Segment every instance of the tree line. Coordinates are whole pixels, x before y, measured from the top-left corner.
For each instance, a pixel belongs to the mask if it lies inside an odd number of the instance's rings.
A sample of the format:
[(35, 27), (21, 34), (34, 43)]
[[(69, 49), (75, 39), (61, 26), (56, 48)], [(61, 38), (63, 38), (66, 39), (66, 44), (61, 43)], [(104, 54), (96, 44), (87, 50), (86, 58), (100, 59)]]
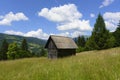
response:
[(44, 48), (41, 48), (40, 54), (35, 54), (34, 52), (30, 52), (28, 47), (28, 43), (27, 43), (26, 39), (23, 39), (20, 46), (17, 46), (19, 45), (15, 42), (9, 44), (6, 39), (4, 39), (0, 48), (0, 60), (16, 59), (23, 58), (33, 57), (37, 56), (37, 57), (41, 56), (45, 56), (46, 54), (46, 50), (45, 52)]
[(99, 14), (97, 20), (96, 18), (96, 22), (93, 29), (92, 34), (89, 38), (85, 38), (85, 36), (78, 36), (77, 40), (74, 41), (77, 43), (77, 44), (79, 48), (78, 47), (77, 52), (79, 52), (91, 50), (99, 50), (111, 48), (115, 47), (119, 47), (120, 45), (120, 20), (119, 22), (117, 26), (118, 26), (116, 30), (114, 32), (110, 32), (110, 31), (106, 29), (106, 27), (103, 17), (102, 18), (101, 14)]

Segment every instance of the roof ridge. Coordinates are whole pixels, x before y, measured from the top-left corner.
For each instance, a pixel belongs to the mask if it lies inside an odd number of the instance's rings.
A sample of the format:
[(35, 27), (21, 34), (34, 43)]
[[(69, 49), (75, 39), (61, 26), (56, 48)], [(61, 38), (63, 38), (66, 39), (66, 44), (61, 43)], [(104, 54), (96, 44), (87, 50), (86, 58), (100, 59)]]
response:
[(65, 36), (55, 35), (50, 35), (52, 38), (52, 36), (55, 37), (61, 37), (68, 38), (72, 38), (70, 37)]

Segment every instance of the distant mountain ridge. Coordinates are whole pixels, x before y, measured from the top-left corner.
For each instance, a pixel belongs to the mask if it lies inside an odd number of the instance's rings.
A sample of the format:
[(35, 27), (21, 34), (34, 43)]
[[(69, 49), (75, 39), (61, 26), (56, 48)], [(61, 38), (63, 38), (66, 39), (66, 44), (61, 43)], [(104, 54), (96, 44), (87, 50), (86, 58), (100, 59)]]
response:
[(25, 39), (26, 39), (28, 43), (29, 47), (30, 50), (33, 51), (40, 51), (38, 50), (40, 47), (44, 47), (45, 43), (46, 45), (46, 40), (36, 38), (32, 37), (25, 37), (17, 35), (12, 35), (0, 33), (0, 45), (1, 47), (2, 40), (5, 39), (6, 39), (8, 43), (16, 42), (19, 46), (24, 38)]

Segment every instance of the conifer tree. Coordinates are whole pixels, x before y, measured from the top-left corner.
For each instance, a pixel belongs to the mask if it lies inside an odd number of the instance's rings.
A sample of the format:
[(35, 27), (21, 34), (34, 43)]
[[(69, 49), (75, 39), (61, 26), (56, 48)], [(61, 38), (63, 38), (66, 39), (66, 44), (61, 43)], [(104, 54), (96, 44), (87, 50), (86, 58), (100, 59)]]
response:
[(85, 37), (83, 36), (78, 36), (77, 45), (80, 47), (84, 47), (85, 45)]
[(21, 46), (21, 49), (25, 51), (28, 51), (28, 45), (26, 39), (23, 39)]
[(19, 57), (22, 58), (27, 57), (31, 57), (32, 55), (28, 49), (28, 44), (26, 39), (23, 39), (22, 43), (21, 44), (21, 50), (19, 50)]
[(113, 34), (115, 38), (116, 41), (115, 46), (120, 46), (120, 22), (119, 20), (118, 26), (114, 33)]
[[(96, 49), (101, 50), (99, 49), (104, 49), (108, 48), (108, 43), (106, 42), (110, 40), (108, 40), (109, 38), (109, 31), (106, 29), (103, 17), (99, 14), (97, 19), (96, 20), (96, 24), (95, 22), (94, 28), (92, 34), (92, 35), (88, 41), (90, 42), (87, 42), (86, 47), (87, 45), (87, 49), (88, 47), (92, 47), (94, 48), (89, 48), (90, 49)], [(89, 45), (93, 45), (94, 42), (94, 46), (95, 47)]]
[(2, 45), (0, 51), (0, 60), (7, 60), (7, 55), (8, 47), (8, 43), (5, 38), (2, 43)]
[(87, 41), (85, 45), (85, 50), (90, 51), (88, 50), (93, 50), (98, 49), (98, 47), (96, 43), (95, 42), (94, 40), (93, 42), (93, 37), (90, 37)]
[(99, 14), (95, 24), (94, 27), (92, 34), (92, 36), (94, 40), (98, 47), (98, 49), (103, 49), (107, 48), (106, 45), (107, 41), (109, 37), (108, 38), (109, 34), (109, 31), (106, 29), (103, 17)]

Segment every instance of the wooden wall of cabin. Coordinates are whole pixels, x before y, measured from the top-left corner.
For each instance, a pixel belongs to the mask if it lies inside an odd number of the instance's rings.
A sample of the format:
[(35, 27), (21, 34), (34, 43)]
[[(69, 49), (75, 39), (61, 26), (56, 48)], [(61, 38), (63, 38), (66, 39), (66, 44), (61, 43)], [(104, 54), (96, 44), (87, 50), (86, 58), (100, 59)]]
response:
[(57, 58), (57, 50), (55, 45), (52, 40), (51, 40), (48, 45), (48, 58)]
[(76, 55), (76, 49), (59, 49), (57, 55), (57, 57), (63, 57), (67, 56)]
[(57, 50), (48, 49), (48, 58), (57, 58)]

